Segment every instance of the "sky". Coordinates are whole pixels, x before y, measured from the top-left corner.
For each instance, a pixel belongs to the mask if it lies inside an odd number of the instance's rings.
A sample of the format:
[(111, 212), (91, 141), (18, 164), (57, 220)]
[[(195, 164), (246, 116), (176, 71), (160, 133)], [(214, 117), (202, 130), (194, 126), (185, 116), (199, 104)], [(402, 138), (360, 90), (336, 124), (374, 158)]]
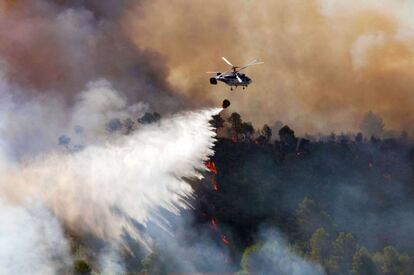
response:
[[(414, 63), (413, 33), (414, 21), (410, 15), (414, 10), (413, 1), (337, 1), (333, 0), (311, 1), (286, 0), (260, 1), (175, 1), (167, 3), (163, 1), (145, 1), (130, 10), (124, 20), (125, 27), (138, 47), (156, 49), (167, 61), (169, 71), (168, 80), (178, 91), (197, 103), (213, 102), (218, 104), (224, 97), (231, 100), (233, 110), (241, 113), (243, 118), (256, 124), (271, 123), (279, 120), (292, 126), (300, 132), (343, 132), (359, 130), (361, 115), (370, 110), (382, 116), (388, 129), (410, 128), (414, 117), (412, 107), (414, 103), (412, 74)], [(204, 72), (213, 70), (226, 70), (228, 66), (221, 61), (223, 55), (235, 64), (242, 65), (255, 58), (263, 60), (266, 64), (249, 68), (245, 71), (253, 80), (253, 84), (245, 91), (239, 89), (231, 93), (226, 85), (209, 86), (208, 77)]]

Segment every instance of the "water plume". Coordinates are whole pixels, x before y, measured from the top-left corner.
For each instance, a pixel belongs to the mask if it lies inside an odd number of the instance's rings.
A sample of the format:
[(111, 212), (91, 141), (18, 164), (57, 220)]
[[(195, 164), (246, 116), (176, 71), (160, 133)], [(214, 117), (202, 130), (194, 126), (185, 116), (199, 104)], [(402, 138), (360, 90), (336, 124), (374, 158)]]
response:
[[(121, 268), (108, 260), (121, 253), (126, 245), (124, 237), (127, 235), (141, 245), (150, 249), (151, 238), (146, 233), (146, 226), (150, 223), (169, 231), (169, 224), (163, 213), (168, 212), (176, 215), (180, 215), (180, 209), (189, 208), (188, 199), (192, 196), (193, 190), (187, 180), (202, 178), (201, 172), (206, 169), (203, 163), (214, 153), (212, 147), (215, 140), (215, 131), (209, 123), (211, 116), (217, 114), (221, 109), (208, 109), (197, 111), (179, 113), (166, 117), (155, 123), (137, 126), (136, 130), (128, 134), (123, 134), (97, 131), (106, 119), (113, 117), (122, 117), (132, 113), (131, 108), (116, 91), (111, 90), (108, 82), (100, 81), (89, 85), (74, 108), (72, 117), (68, 119), (68, 127), (78, 124), (86, 126), (83, 134), (90, 136), (83, 149), (75, 151), (52, 148), (39, 153), (26, 155), (20, 160), (10, 158), (5, 152), (13, 152), (14, 143), (8, 138), (3, 138), (8, 132), (9, 121), (4, 121), (0, 131), (3, 151), (0, 155), (0, 197), (19, 207), (30, 207), (39, 203), (54, 217), (56, 223), (64, 227), (60, 230), (80, 237), (91, 236), (103, 242), (106, 248), (101, 258), (102, 265), (118, 270)], [(48, 123), (47, 118), (34, 115), (32, 123)], [(31, 107), (19, 112), (26, 115), (32, 113), (34, 102)], [(1, 208), (0, 215), (8, 215), (10, 208)], [(10, 129), (17, 138), (19, 133), (30, 134), (27, 130), (21, 132)], [(24, 123), (15, 127), (24, 127)], [(29, 228), (33, 222), (29, 219)], [(9, 110), (4, 107), (3, 112)], [(40, 118), (44, 121), (35, 121)]]

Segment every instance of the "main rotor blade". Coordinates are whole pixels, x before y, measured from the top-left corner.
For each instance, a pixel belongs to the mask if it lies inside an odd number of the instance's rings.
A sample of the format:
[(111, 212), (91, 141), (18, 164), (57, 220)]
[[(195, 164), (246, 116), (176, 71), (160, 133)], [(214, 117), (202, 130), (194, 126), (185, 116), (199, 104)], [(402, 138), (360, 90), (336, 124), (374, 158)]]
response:
[(205, 72), (208, 74), (213, 74), (220, 73), (221, 75), (221, 72), (215, 72), (209, 71), (211, 72)]
[(232, 70), (231, 68), (230, 70), (226, 70), (228, 71), (223, 72), (219, 75), (216, 77), (219, 77), (227, 74), (233, 71)]
[(251, 63), (244, 66), (239, 69), (238, 71), (240, 71), (247, 68), (248, 67), (255, 65), (263, 64), (265, 62), (256, 62), (256, 59), (254, 62), (256, 63)]
[(259, 60), (255, 59), (253, 60), (243, 66), (247, 66), (256, 62), (259, 62), (257, 61)]
[(221, 58), (229, 65), (233, 67), (235, 67), (233, 64), (224, 57)]

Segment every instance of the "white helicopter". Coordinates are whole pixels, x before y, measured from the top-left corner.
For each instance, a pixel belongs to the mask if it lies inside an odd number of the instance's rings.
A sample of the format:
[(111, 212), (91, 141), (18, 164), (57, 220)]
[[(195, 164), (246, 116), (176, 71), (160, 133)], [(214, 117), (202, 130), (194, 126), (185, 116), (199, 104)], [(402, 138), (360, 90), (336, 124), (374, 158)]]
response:
[(252, 83), (252, 80), (247, 76), (245, 74), (239, 73), (241, 70), (245, 69), (250, 66), (255, 65), (262, 64), (265, 62), (260, 62), (256, 59), (250, 62), (242, 67), (234, 66), (229, 60), (224, 57), (221, 58), (226, 62), (226, 63), (232, 67), (231, 69), (227, 71), (222, 73), (220, 72), (206, 72), (208, 73), (212, 73), (217, 75), (211, 78), (210, 79), (210, 84), (215, 85), (217, 85), (218, 81), (220, 81), (230, 86), (230, 90), (233, 90), (233, 86), (234, 87), (242, 86), (244, 90), (248, 85)]

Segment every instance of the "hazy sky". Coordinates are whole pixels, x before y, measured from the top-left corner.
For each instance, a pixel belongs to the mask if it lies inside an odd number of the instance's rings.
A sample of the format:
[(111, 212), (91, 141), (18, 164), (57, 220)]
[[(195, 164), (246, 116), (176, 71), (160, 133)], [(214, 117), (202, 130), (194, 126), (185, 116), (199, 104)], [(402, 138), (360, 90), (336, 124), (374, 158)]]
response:
[[(239, 112), (245, 120), (252, 121), (258, 128), (264, 123), (271, 124), (278, 120), (290, 125), (298, 132), (345, 132), (358, 129), (363, 114), (370, 110), (383, 117), (387, 128), (412, 130), (414, 118), (414, 80), (412, 76), (414, 65), (414, 2), (407, 0), (358, 1), (320, 0), (246, 0), (224, 1), (178, 0), (104, 1), (92, 0), (87, 2), (62, 0), (49, 1), (3, 0), (0, 4), (0, 59), (7, 65), (8, 79), (22, 87), (22, 94), (50, 94), (68, 99), (68, 104), (90, 82), (104, 77), (133, 103), (143, 101), (156, 111), (167, 112), (222, 104), (222, 99), (229, 98), (232, 103), (230, 110)], [(239, 66), (258, 57), (266, 64), (249, 68), (245, 71), (254, 81), (247, 90), (238, 89), (232, 92), (224, 85), (210, 86), (207, 71), (225, 71), (229, 67), (220, 59), (223, 55)]]
[[(227, 2), (223, 1), (144, 1), (129, 11), (123, 19), (126, 30), (139, 48), (149, 48), (160, 52), (167, 61), (169, 71), (168, 80), (179, 92), (189, 96), (191, 100), (202, 104), (210, 100), (217, 103), (226, 97), (232, 101), (232, 110), (240, 112), (246, 119), (258, 123), (271, 123), (278, 120), (291, 124), (300, 131), (344, 131), (358, 129), (362, 113), (371, 110), (381, 115), (389, 128), (409, 127), (414, 118), (414, 80), (412, 76), (414, 67), (414, 21), (412, 17), (414, 5), (411, 1), (346, 1), (328, 0), (318, 1), (280, 0), (262, 1), (244, 0)], [(241, 65), (255, 58), (263, 60), (266, 64), (246, 69), (246, 73), (254, 79), (247, 91), (238, 90), (231, 93), (225, 85), (210, 86), (205, 71), (226, 70), (228, 66), (221, 61), (221, 56), (227, 56), (233, 63)]]

